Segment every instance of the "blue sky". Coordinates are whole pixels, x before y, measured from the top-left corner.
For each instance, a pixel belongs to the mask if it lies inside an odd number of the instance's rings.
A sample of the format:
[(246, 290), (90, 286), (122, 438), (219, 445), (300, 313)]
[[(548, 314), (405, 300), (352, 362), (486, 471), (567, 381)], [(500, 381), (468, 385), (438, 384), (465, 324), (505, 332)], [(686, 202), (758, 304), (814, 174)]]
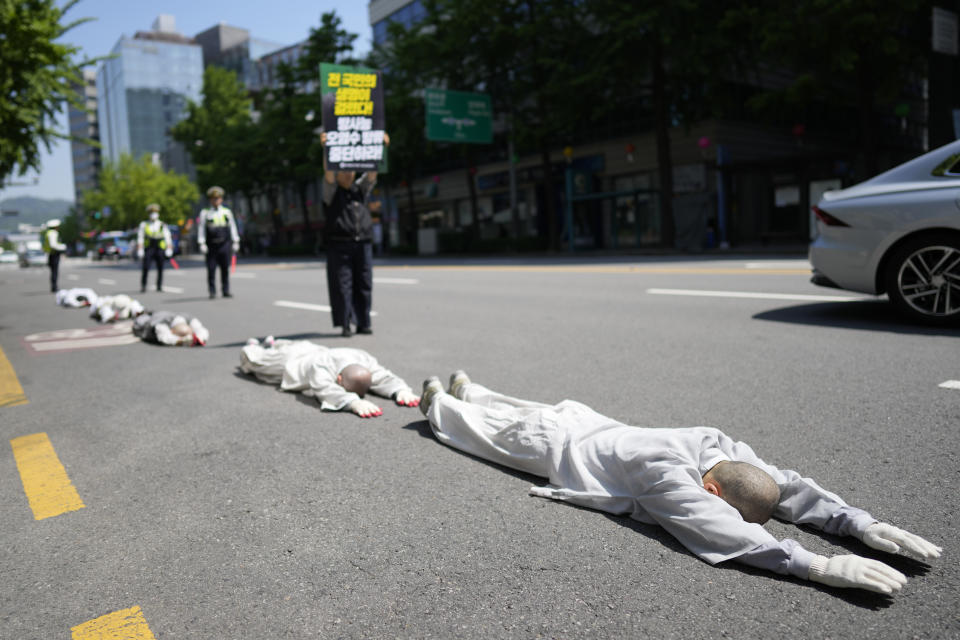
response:
[[(149, 30), (158, 14), (169, 14), (175, 17), (177, 30), (184, 35), (192, 36), (221, 22), (237, 27), (248, 29), (253, 37), (288, 45), (306, 39), (311, 27), (319, 26), (321, 13), (335, 10), (347, 31), (358, 34), (354, 53), (363, 54), (370, 50), (372, 33), (368, 20), (368, 2), (364, 0), (349, 0), (337, 2), (326, 0), (280, 0), (272, 2), (246, 2), (234, 0), (164, 0), (157, 2), (143, 2), (139, 0), (80, 0), (66, 15), (64, 23), (91, 16), (95, 20), (76, 27), (65, 34), (61, 40), (82, 48), (82, 55), (92, 57), (107, 55), (122, 35), (133, 36), (136, 31)], [(0, 190), (0, 200), (22, 196), (75, 199), (69, 141), (58, 141), (52, 148), (52, 153), (43, 153), (41, 173), (9, 177), (8, 181), (19, 184)], [(66, 116), (62, 116), (59, 123), (60, 132), (67, 133)], [(36, 176), (38, 184), (31, 184)]]

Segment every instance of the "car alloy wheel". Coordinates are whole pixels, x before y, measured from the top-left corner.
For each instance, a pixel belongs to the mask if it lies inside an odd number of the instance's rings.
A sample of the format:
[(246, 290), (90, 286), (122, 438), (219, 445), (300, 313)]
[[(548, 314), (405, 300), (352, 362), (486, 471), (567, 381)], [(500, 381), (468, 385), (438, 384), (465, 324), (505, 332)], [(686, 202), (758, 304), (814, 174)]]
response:
[(893, 257), (889, 267), (888, 294), (892, 302), (911, 316), (937, 323), (947, 323), (960, 321), (960, 242), (923, 239), (905, 244)]

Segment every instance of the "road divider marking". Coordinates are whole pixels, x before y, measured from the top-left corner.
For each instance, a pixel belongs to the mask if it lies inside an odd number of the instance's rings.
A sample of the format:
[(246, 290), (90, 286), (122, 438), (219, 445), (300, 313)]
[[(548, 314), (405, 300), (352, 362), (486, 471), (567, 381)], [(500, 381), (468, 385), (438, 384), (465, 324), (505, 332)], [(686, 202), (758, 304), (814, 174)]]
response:
[(0, 347), (0, 407), (9, 407), (22, 405), (28, 403), (26, 396), (11, 363)]
[(104, 278), (100, 278), (99, 280), (98, 278), (98, 283), (108, 285), (116, 285), (117, 281), (112, 279)]
[(155, 637), (151, 631), (140, 607), (135, 606), (130, 608), (114, 612), (83, 623), (71, 628), (72, 640), (155, 640)]
[[(273, 302), (274, 306), (306, 310), (322, 312), (331, 312), (331, 306), (282, 300), (278, 300)], [(376, 316), (377, 312), (371, 310), (371, 316)]]
[(744, 267), (749, 270), (776, 269), (783, 269), (790, 270), (803, 269), (806, 271), (810, 271), (812, 267), (808, 261), (799, 261), (771, 261), (749, 262), (745, 263)]
[(23, 342), (32, 353), (46, 353), (124, 345), (139, 342), (139, 338), (132, 333), (132, 321), (124, 321), (117, 323), (104, 325), (88, 329), (70, 329), (31, 334), (23, 338)]
[(953, 389), (960, 390), (960, 380), (949, 380), (937, 385), (942, 388)]
[(418, 279), (406, 278), (389, 278), (373, 277), (373, 283), (384, 284), (415, 285), (419, 283)]
[(787, 300), (796, 301), (817, 301), (840, 302), (871, 300), (875, 298), (856, 296), (836, 296), (792, 294), (728, 291), (673, 289), (650, 288), (645, 291), (650, 294), (663, 295), (713, 297), (753, 299)]
[(184, 289), (179, 287), (167, 286), (163, 286), (161, 291), (171, 293), (180, 294), (184, 293)]
[(60, 461), (46, 433), (37, 433), (10, 440), (16, 462), (27, 498), (36, 520), (41, 520), (84, 508), (85, 506)]

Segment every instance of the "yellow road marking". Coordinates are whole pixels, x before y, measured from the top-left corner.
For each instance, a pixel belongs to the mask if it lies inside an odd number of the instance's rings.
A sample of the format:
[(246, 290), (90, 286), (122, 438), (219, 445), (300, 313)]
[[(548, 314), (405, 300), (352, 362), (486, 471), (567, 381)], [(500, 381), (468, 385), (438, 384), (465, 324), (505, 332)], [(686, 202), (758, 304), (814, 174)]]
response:
[(377, 266), (378, 270), (395, 268), (409, 270), (451, 270), (474, 271), (508, 271), (549, 272), (568, 273), (572, 272), (587, 273), (632, 273), (655, 274), (707, 274), (732, 275), (755, 274), (784, 275), (805, 275), (810, 273), (810, 269), (756, 269), (721, 267), (653, 267), (622, 265), (550, 265), (537, 266), (530, 265), (403, 265), (399, 266)]
[[(672, 267), (625, 265), (467, 265), (443, 264), (441, 265), (377, 265), (376, 270), (437, 270), (482, 271), (560, 273), (632, 273), (653, 274), (732, 275), (754, 274), (761, 275), (810, 275), (810, 268), (760, 268), (734, 267)], [(255, 265), (248, 265), (246, 269), (257, 270), (276, 270), (305, 269), (323, 266), (323, 262), (306, 262), (302, 263), (282, 263)]]
[(60, 461), (46, 433), (38, 433), (12, 439), (10, 441), (26, 495), (36, 520), (40, 520), (84, 508), (85, 506)]
[(29, 403), (20, 384), (12, 365), (0, 347), (0, 407), (8, 407), (21, 405)]
[(72, 634), (72, 640), (155, 640), (155, 637), (151, 631), (139, 606), (134, 607), (104, 615), (71, 628)]

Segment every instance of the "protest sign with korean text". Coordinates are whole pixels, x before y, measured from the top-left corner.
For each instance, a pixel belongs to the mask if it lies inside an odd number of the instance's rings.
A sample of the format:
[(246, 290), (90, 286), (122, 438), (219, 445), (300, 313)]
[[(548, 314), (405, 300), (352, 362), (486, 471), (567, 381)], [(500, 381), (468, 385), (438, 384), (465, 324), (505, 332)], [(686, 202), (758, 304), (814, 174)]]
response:
[(323, 129), (326, 133), (325, 157), (328, 170), (382, 170), (385, 157), (384, 133), (385, 127), (384, 103), (381, 71), (366, 68), (322, 63), (320, 67)]

